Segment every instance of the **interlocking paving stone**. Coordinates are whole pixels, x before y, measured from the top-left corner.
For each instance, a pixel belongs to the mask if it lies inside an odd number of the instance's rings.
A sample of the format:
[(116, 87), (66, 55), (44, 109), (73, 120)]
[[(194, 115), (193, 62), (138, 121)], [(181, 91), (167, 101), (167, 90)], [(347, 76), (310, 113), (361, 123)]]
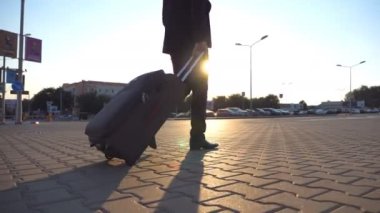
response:
[(10, 190), (0, 191), (0, 204), (11, 203), (9, 202), (21, 201), (22, 199), (21, 191), (18, 189), (12, 189)]
[(141, 180), (147, 180), (157, 178), (168, 176), (169, 175), (158, 174), (152, 171), (147, 171), (143, 172), (132, 174), (133, 176), (137, 177)]
[(186, 181), (184, 181), (174, 176), (168, 176), (164, 177), (151, 179), (144, 181), (147, 186), (148, 184), (149, 183), (154, 184), (158, 184), (159, 185), (161, 189), (170, 189), (178, 187), (183, 187), (181, 186), (192, 184), (192, 182)]
[(39, 181), (24, 183), (26, 184), (22, 186), (25, 187), (26, 187), (27, 191), (30, 192), (45, 191), (57, 188), (62, 188), (62, 185), (57, 182), (57, 180), (41, 180), (43, 181)]
[(329, 174), (322, 172), (314, 172), (303, 176), (310, 177), (315, 177), (323, 179), (331, 180), (336, 182), (345, 183), (349, 183), (354, 181), (360, 179), (359, 177), (348, 176), (336, 175)]
[(37, 212), (28, 207), (25, 202), (21, 201), (16, 202), (6, 203), (0, 204), (0, 212), (2, 212), (7, 213), (7, 212), (11, 213), (16, 212), (14, 213), (19, 212), (21, 213), (25, 212), (32, 213)]
[(322, 212), (330, 210), (334, 208), (335, 207), (340, 206), (336, 203), (328, 202), (321, 202), (308, 199), (304, 199), (299, 197), (297, 197), (293, 194), (292, 194), (284, 192), (282, 193), (277, 194), (258, 200), (263, 203), (268, 203), (282, 205), (296, 209), (299, 211), (304, 212)]
[(341, 191), (347, 194), (356, 195), (358, 196), (363, 194), (367, 192), (371, 189), (371, 187), (361, 186), (354, 186), (346, 184), (343, 184), (329, 180), (324, 179), (326, 180), (321, 180), (317, 182), (314, 182), (308, 185), (308, 186), (315, 187), (324, 188), (332, 190)]
[(231, 173), (231, 171), (227, 171), (220, 169), (209, 169), (211, 170), (207, 170), (203, 173), (206, 174), (216, 176), (218, 178), (224, 178), (234, 176), (240, 175), (242, 173), (232, 171)]
[(363, 178), (365, 179), (361, 179), (355, 182), (351, 183), (351, 185), (358, 186), (364, 186), (375, 187), (380, 188), (380, 179), (375, 180), (371, 179), (367, 179)]
[(6, 180), (8, 181), (1, 181), (0, 184), (0, 191), (7, 190), (11, 189), (16, 187), (16, 185), (15, 181), (11, 180)]
[(43, 122), (39, 125), (24, 124), (16, 126), (12, 124), (0, 126), (0, 212), (136, 212), (176, 212), (185, 210), (203, 212), (300, 212), (380, 212), (380, 130), (380, 115), (310, 117), (261, 119), (213, 119), (207, 120), (208, 129), (206, 133), (208, 140), (220, 143), (219, 149), (208, 152), (200, 151), (188, 152), (188, 140), (190, 125), (188, 120), (167, 121), (156, 136), (158, 144), (158, 150), (148, 148), (135, 166), (131, 167), (126, 166), (123, 160), (117, 159), (106, 161), (103, 154), (94, 148), (90, 148), (87, 137), (83, 132), (87, 122)]
[(155, 185), (146, 185), (148, 186), (143, 186), (141, 187), (123, 190), (118, 190), (122, 193), (128, 195), (133, 195), (138, 197), (139, 198), (139, 202), (144, 204), (149, 203), (155, 202), (166, 199), (169, 199), (173, 197), (178, 196), (178, 194), (174, 193), (168, 193), (159, 188), (159, 186)]
[(263, 188), (270, 189), (277, 189), (286, 192), (294, 193), (295, 194), (299, 197), (305, 198), (309, 198), (321, 193), (327, 191), (327, 189), (319, 188), (312, 188), (298, 185), (287, 182), (279, 182), (264, 186)]
[[(125, 176), (120, 182), (117, 187), (118, 190), (122, 190), (127, 189), (140, 187), (148, 185), (152, 185), (151, 184), (144, 182), (141, 181), (137, 178), (130, 176)], [(149, 180), (153, 180), (155, 179), (151, 179)]]
[(293, 175), (286, 173), (278, 173), (264, 177), (267, 179), (272, 179), (284, 181), (287, 181), (294, 184), (300, 185), (304, 185), (315, 181), (319, 179), (317, 178), (311, 178), (299, 176)]
[(154, 212), (154, 209), (150, 209), (145, 206), (141, 204), (135, 199), (131, 197), (123, 199), (107, 201), (103, 203), (96, 204), (90, 205), (91, 209), (102, 209), (106, 210), (106, 212), (118, 213), (131, 212), (138, 212), (145, 213)]
[(328, 192), (323, 194), (315, 197), (314, 200), (325, 201), (330, 201), (338, 203), (341, 203), (350, 206), (354, 206), (361, 209), (362, 211), (379, 212), (380, 208), (380, 205), (378, 200), (373, 200), (360, 197), (352, 196), (345, 194), (341, 192), (334, 191), (330, 191)]
[(264, 204), (258, 203), (244, 199), (242, 196), (238, 195), (230, 195), (232, 196), (228, 196), (205, 202), (204, 203), (208, 205), (216, 205), (225, 207), (234, 211), (243, 212), (258, 212), (256, 213), (264, 212), (268, 212), (272, 211), (276, 209), (280, 209), (282, 207), (277, 205), (271, 204)]
[(201, 205), (197, 202), (195, 202), (191, 199), (187, 197), (182, 196), (174, 198), (163, 200), (163, 201), (147, 205), (150, 207), (155, 208), (157, 213), (162, 212), (174, 213), (179, 212), (219, 212), (220, 208), (221, 207), (213, 206), (209, 206)]
[(125, 194), (121, 193), (120, 192), (115, 190), (115, 186), (109, 185), (100, 185), (91, 189), (83, 190), (77, 192), (77, 193), (81, 199), (82, 198), (84, 203), (86, 204), (90, 204), (108, 201), (108, 200), (112, 200), (124, 198), (131, 197), (129, 194)]
[(339, 208), (332, 211), (332, 213), (354, 213), (363, 212), (360, 209), (348, 206), (341, 206), (343, 207), (339, 207)]
[(43, 212), (60, 213), (76, 212), (87, 213), (94, 212), (87, 207), (83, 204), (81, 200), (68, 200), (70, 201), (56, 202), (44, 205), (39, 206), (34, 208), (35, 209)]
[(270, 175), (272, 175), (277, 173), (279, 172), (273, 171), (259, 170), (255, 168), (251, 167), (246, 167), (248, 168), (245, 168), (234, 170), (234, 172), (238, 172), (252, 175), (256, 177), (264, 177)]
[(372, 191), (367, 194), (366, 193), (363, 197), (374, 199), (375, 199), (379, 200), (380, 203), (380, 190), (380, 189), (375, 189), (377, 190)]
[(11, 174), (4, 174), (0, 175), (0, 182), (12, 180), (13, 178)]
[(350, 170), (346, 172), (341, 174), (342, 176), (355, 177), (371, 179), (375, 179), (376, 180), (377, 178), (380, 184), (379, 176), (376, 174), (371, 174), (361, 171), (356, 170), (352, 171), (354, 170)]
[(247, 199), (251, 200), (255, 200), (275, 194), (280, 193), (280, 191), (278, 190), (272, 190), (259, 188), (252, 186), (249, 185), (245, 183), (236, 183), (230, 185), (216, 188), (217, 191), (226, 191), (242, 195)]
[(64, 188), (55, 188), (57, 189), (45, 190), (47, 191), (30, 192), (26, 193), (23, 196), (26, 201), (27, 204), (33, 206), (45, 204), (53, 202), (57, 202), (63, 200), (69, 200), (79, 198), (79, 195), (75, 195), (70, 193)]
[(274, 179), (270, 179), (255, 177), (251, 175), (247, 174), (242, 174), (244, 175), (240, 175), (226, 178), (228, 180), (234, 180), (244, 182), (257, 187), (262, 187), (262, 186), (278, 182), (279, 180)]
[(232, 184), (238, 182), (236, 181), (223, 179), (217, 178), (213, 176), (209, 175), (203, 175), (201, 179), (201, 183), (208, 187), (209, 188), (214, 188), (218, 187)]
[(231, 194), (227, 192), (221, 192), (213, 190), (203, 187), (196, 183), (197, 184), (186, 185), (181, 187), (169, 188), (168, 191), (184, 195), (190, 197), (195, 201), (196, 201), (200, 202), (218, 198), (219, 197), (223, 197)]

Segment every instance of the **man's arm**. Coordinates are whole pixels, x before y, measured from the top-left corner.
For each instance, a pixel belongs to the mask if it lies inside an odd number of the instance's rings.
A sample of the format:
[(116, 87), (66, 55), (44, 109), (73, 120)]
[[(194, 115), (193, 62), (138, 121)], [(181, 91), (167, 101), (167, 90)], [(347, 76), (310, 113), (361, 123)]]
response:
[(193, 36), (196, 42), (196, 43), (193, 50), (193, 54), (196, 54), (202, 51), (207, 52), (209, 45), (207, 41), (208, 41), (210, 36), (210, 32), (209, 13), (211, 9), (211, 5), (209, 1), (207, 0), (191, 0), (191, 15)]

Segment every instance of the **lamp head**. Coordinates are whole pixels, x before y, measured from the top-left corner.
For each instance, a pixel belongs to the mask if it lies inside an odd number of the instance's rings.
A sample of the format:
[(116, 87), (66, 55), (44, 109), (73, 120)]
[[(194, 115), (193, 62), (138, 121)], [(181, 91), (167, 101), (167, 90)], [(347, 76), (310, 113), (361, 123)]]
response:
[(263, 40), (267, 38), (269, 36), (267, 35), (264, 36), (260, 39)]

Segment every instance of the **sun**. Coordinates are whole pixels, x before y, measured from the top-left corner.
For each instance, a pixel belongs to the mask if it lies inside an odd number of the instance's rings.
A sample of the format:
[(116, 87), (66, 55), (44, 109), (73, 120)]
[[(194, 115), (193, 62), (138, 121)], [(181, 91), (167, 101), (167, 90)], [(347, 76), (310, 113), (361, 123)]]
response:
[(201, 65), (201, 69), (204, 74), (208, 74), (209, 73), (210, 65), (209, 61), (208, 60), (204, 60), (203, 62), (202, 60), (200, 67)]

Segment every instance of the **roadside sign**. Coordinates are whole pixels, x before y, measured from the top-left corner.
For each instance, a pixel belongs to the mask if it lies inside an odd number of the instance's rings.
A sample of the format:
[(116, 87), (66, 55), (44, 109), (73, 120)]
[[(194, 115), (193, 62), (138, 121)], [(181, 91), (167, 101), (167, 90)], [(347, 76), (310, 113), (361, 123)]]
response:
[[(21, 94), (25, 95), (29, 95), (29, 91), (22, 91)], [(18, 94), (18, 91), (12, 90), (11, 89), (10, 94)]]
[(17, 69), (8, 69), (10, 68), (6, 69), (6, 83), (11, 83), (11, 84), (17, 81)]
[(22, 91), (23, 89), (23, 87), (21, 83), (22, 82), (16, 81), (12, 84), (12, 89), (16, 91), (17, 92), (18, 91)]
[(4, 30), (0, 30), (0, 55), (3, 56), (14, 58), (18, 57), (17, 56), (18, 39), (18, 35), (15, 33), (9, 32)]
[(37, 62), (41, 62), (42, 44), (42, 40), (30, 37), (26, 37), (25, 42), (26, 43), (25, 50), (25, 55), (24, 60), (32, 61)]

